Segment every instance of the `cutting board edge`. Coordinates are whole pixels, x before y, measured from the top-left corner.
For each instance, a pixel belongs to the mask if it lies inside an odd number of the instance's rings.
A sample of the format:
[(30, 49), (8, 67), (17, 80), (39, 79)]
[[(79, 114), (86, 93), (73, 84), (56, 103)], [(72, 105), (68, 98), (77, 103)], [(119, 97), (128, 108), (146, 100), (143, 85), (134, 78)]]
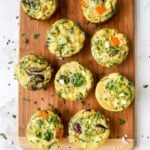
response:
[[(128, 139), (129, 144), (128, 142), (128, 144), (123, 144), (125, 143), (121, 142), (121, 139), (108, 139), (106, 143), (97, 150), (133, 150), (135, 145), (135, 139)], [(68, 142), (67, 138), (63, 138), (65, 139), (61, 139), (59, 147), (59, 149), (58, 148), (58, 147), (59, 146), (54, 147), (54, 149), (52, 147), (52, 150), (75, 150), (80, 150), (74, 146), (76, 145), (74, 145)], [(31, 145), (27, 142), (26, 137), (19, 137), (19, 141), (20, 145), (23, 149), (24, 150), (34, 150)], [(57, 149), (56, 148), (57, 147)]]

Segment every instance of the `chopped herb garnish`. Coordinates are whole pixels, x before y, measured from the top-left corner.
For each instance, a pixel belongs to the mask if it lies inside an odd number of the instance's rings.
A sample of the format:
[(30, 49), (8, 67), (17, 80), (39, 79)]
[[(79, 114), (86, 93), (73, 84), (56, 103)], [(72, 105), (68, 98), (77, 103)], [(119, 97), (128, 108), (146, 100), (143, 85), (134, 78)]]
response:
[(10, 61), (9, 63), (8, 61), (8, 64), (12, 64), (13, 62), (14, 61)]
[(87, 25), (91, 22), (88, 21), (86, 21), (85, 24)]
[(26, 37), (23, 41), (23, 43), (27, 44), (29, 41)]
[(87, 105), (90, 106), (92, 104), (90, 103)]
[(119, 123), (120, 125), (124, 125), (125, 124), (125, 120), (123, 119), (119, 119)]
[(10, 42), (10, 41), (9, 39), (6, 43), (8, 46)]
[(24, 35), (25, 37), (25, 33), (21, 33), (22, 38)]
[(142, 139), (144, 136), (145, 135), (141, 135)]
[(76, 24), (79, 26), (77, 27), (81, 27), (80, 22), (76, 22)]
[(15, 118), (16, 118), (16, 115), (13, 114), (12, 117)]
[(83, 85), (86, 81), (84, 76), (82, 74), (78, 73), (74, 73), (72, 77), (71, 78), (71, 82), (74, 87), (79, 87)]
[(41, 97), (41, 101), (44, 101), (44, 99), (45, 98)]
[(32, 101), (28, 98), (22, 98), (23, 101), (31, 102)]
[(66, 100), (64, 99), (62, 99), (63, 103), (66, 104)]
[(41, 35), (38, 33), (36, 33), (33, 35), (34, 39), (39, 39), (37, 38)]
[(35, 104), (37, 104), (37, 101), (32, 102)]
[(81, 103), (83, 105), (85, 105), (85, 101), (82, 100)]
[(0, 136), (6, 140), (7, 140), (7, 136), (3, 133), (0, 133)]
[(67, 114), (71, 114), (70, 110), (68, 108), (66, 111)]
[(148, 88), (149, 85), (147, 84), (148, 85), (143, 85), (143, 88)]
[(48, 106), (51, 106), (50, 102), (49, 104), (48, 102)]
[(42, 109), (39, 107), (36, 109), (39, 111)]
[(16, 16), (16, 19), (20, 18), (18, 17), (20, 16)]
[(94, 25), (93, 30), (96, 30), (98, 26), (96, 25)]
[(53, 139), (54, 135), (49, 131), (47, 130), (44, 134), (44, 135), (43, 139), (47, 141), (51, 141), (49, 140)]

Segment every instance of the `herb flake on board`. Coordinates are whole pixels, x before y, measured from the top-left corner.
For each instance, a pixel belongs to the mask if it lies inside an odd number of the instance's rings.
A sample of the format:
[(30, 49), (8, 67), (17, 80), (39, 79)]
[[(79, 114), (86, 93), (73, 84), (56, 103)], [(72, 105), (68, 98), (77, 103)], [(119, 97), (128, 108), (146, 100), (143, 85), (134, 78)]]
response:
[(29, 41), (26, 37), (23, 41), (23, 43), (27, 44), (28, 42), (29, 44)]
[(22, 38), (24, 35), (25, 37), (25, 33), (21, 33)]
[(6, 140), (7, 140), (7, 136), (3, 133), (0, 133), (0, 137), (1, 137)]
[(27, 102), (31, 102), (32, 101), (28, 98), (22, 98), (22, 100)]
[(97, 30), (98, 29), (98, 25), (96, 23), (93, 28), (93, 30)]
[(90, 22), (88, 21), (86, 21), (85, 24), (86, 25), (90, 24)]
[(119, 119), (119, 125), (124, 125), (125, 124), (125, 120), (123, 119)]
[(37, 101), (32, 102), (36, 105), (37, 105)]
[(36, 109), (39, 111), (42, 109), (39, 107)]
[(41, 97), (41, 101), (44, 101), (44, 99), (45, 98)]
[(34, 39), (38, 39), (40, 35), (39, 33), (36, 33), (33, 35)]

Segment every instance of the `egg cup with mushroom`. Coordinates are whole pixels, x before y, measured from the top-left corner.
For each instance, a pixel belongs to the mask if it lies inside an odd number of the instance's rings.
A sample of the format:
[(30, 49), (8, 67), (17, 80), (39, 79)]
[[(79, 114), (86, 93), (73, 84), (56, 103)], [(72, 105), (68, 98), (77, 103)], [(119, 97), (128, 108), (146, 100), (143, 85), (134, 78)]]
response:
[(78, 112), (71, 118), (71, 119), (69, 123), (69, 141), (74, 144), (78, 146), (80, 149), (87, 150), (95, 150), (99, 147), (104, 144), (104, 143), (108, 138), (110, 134), (110, 131), (109, 122), (107, 118), (105, 118), (105, 116), (99, 112), (94, 110), (82, 110)]
[(23, 57), (16, 66), (15, 71), (15, 76), (16, 78), (23, 87), (28, 89), (30, 90), (34, 90), (41, 89), (41, 88), (45, 89), (49, 86), (49, 82), (50, 82), (53, 70), (47, 59), (44, 58), (44, 57), (37, 55), (31, 54)]

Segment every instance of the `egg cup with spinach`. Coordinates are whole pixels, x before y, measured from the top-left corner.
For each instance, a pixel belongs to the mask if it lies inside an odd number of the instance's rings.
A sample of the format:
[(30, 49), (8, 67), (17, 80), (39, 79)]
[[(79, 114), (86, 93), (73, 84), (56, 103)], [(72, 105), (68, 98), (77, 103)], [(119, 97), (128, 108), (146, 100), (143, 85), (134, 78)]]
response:
[(63, 130), (63, 125), (62, 125), (60, 117), (56, 114), (51, 111), (44, 110), (40, 110), (42, 111), (39, 111), (31, 117), (31, 118), (27, 126), (26, 132), (26, 136), (29, 143), (37, 150), (50, 150), (52, 146), (53, 145), (58, 143), (60, 138), (64, 137), (63, 136), (64, 128)]
[(35, 19), (42, 20), (46, 20), (48, 19), (53, 15), (57, 8), (58, 4), (58, 0), (22, 0), (21, 3), (23, 10), (30, 16)]
[(135, 89), (133, 83), (129, 81), (128, 80), (126, 77), (118, 73), (111, 73), (113, 74), (109, 74), (109, 75), (102, 78), (97, 85), (95, 93), (96, 97), (97, 100), (102, 107), (107, 110), (116, 112), (125, 110), (131, 103), (133, 101), (135, 93)]
[(104, 143), (108, 138), (110, 134), (110, 130), (108, 118), (107, 120), (104, 115), (97, 111), (93, 110), (81, 110), (73, 116), (69, 123), (69, 141), (74, 144), (78, 146), (80, 149), (85, 150), (95, 150), (100, 146), (104, 144)]
[(75, 61), (73, 61), (62, 65), (61, 67), (58, 71), (55, 77), (55, 82), (54, 80), (55, 88), (55, 89), (59, 97), (60, 97), (64, 100), (73, 101), (81, 100), (85, 98), (88, 94), (93, 86), (93, 76), (91, 72), (86, 68), (77, 62)]
[(93, 58), (97, 61), (96, 62), (104, 67), (114, 67), (122, 63), (128, 54), (128, 50), (129, 50), (128, 46), (128, 42), (126, 38), (122, 33), (118, 33), (115, 29), (104, 28), (96, 32), (93, 37), (91, 41), (91, 49)]
[(94, 23), (98, 23), (107, 21), (109, 19), (115, 14), (116, 10), (116, 6), (117, 0), (81, 0), (80, 4), (83, 12), (83, 14), (87, 20)]
[(41, 89), (41, 88), (45, 89), (49, 86), (49, 82), (50, 82), (53, 70), (47, 59), (46, 59), (43, 57), (38, 55), (30, 54), (32, 55), (27, 55), (22, 58), (16, 66), (15, 71), (15, 76), (16, 78), (23, 87), (28, 89), (30, 90), (34, 90)]
[(67, 19), (63, 19), (56, 21), (49, 29), (47, 32), (47, 36), (46, 39), (49, 51), (53, 54), (60, 58), (69, 57), (73, 55), (74, 55), (80, 51), (83, 46), (85, 39), (85, 33), (81, 30), (79, 26), (72, 21)]

